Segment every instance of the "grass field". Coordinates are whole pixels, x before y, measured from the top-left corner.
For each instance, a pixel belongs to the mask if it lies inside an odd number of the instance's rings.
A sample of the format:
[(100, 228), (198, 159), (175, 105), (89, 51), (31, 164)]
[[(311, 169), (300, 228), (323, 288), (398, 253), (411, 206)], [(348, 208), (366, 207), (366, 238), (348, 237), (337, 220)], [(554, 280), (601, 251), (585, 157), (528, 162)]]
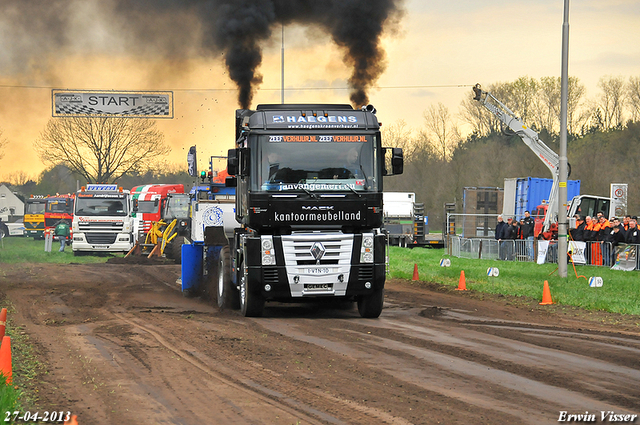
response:
[[(577, 278), (573, 266), (568, 264), (568, 277), (564, 279), (558, 276), (556, 263), (539, 265), (534, 263), (488, 260), (466, 259), (446, 256), (444, 249), (431, 249), (390, 247), (390, 274), (391, 278), (413, 279), (414, 264), (418, 265), (419, 279), (457, 287), (460, 279), (461, 271), (465, 271), (465, 280), (467, 289), (481, 292), (528, 297), (541, 300), (544, 281), (548, 281), (553, 301), (559, 304), (581, 307), (590, 310), (598, 310), (626, 314), (640, 315), (640, 272), (636, 271), (627, 272), (612, 270), (606, 267), (586, 266), (576, 266), (577, 275), (586, 277)], [(603, 278), (603, 286), (599, 288), (589, 287), (587, 279), (592, 276), (599, 276)], [(487, 277), (488, 267), (498, 267), (499, 277)], [(450, 258), (451, 267), (439, 267), (441, 258)]]
[[(590, 310), (600, 310), (617, 313), (640, 315), (640, 271), (627, 272), (610, 270), (609, 268), (592, 266), (576, 266), (577, 275), (585, 277), (577, 278), (572, 265), (568, 265), (568, 276), (565, 280), (558, 276), (555, 264), (542, 264), (488, 260), (476, 260), (451, 257), (451, 267), (439, 267), (440, 260), (446, 257), (443, 249), (408, 248), (390, 247), (390, 278), (412, 279), (414, 264), (418, 266), (419, 280), (457, 287), (459, 282), (461, 271), (464, 270), (467, 289), (480, 292), (527, 297), (540, 300), (542, 296), (543, 284), (546, 279), (549, 284), (553, 301), (559, 304), (581, 307)], [(68, 246), (64, 253), (57, 252), (58, 245), (54, 243), (52, 253), (44, 252), (44, 242), (25, 238), (10, 237), (3, 240), (0, 246), (0, 272), (2, 263), (20, 263), (24, 262), (43, 263), (105, 263), (110, 255), (75, 257)], [(605, 284), (599, 288), (589, 287), (587, 279), (592, 276), (601, 276)], [(499, 277), (487, 277), (488, 267), (498, 267)]]
[[(112, 255), (108, 254), (104, 254), (100, 256), (85, 255), (81, 256), (74, 256), (70, 246), (66, 247), (63, 253), (58, 252), (59, 246), (59, 241), (53, 241), (51, 252), (44, 252), (45, 243), (44, 240), (34, 240), (33, 238), (17, 237), (8, 237), (1, 240), (0, 245), (0, 263), (21, 263), (25, 262), (40, 263), (50, 263), (67, 264), (72, 262), (77, 263), (105, 263)], [(122, 256), (120, 253), (116, 255)]]

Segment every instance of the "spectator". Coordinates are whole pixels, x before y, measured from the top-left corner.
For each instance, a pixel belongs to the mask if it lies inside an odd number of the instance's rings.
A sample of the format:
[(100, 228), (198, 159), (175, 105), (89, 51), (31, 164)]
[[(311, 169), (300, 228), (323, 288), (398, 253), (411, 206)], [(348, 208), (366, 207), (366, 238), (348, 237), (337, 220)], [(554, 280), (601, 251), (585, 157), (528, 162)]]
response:
[(535, 222), (531, 216), (529, 211), (525, 211), (525, 216), (520, 225), (523, 239), (527, 241), (526, 245), (527, 247), (527, 254), (530, 260), (534, 260), (534, 251), (533, 246)]
[(502, 215), (499, 215), (497, 219), (498, 221), (495, 231), (495, 239), (499, 241), (499, 258), (503, 261), (506, 257), (506, 244), (504, 241), (506, 238), (506, 233), (508, 226), (504, 221)]
[(586, 216), (585, 219), (585, 226), (583, 235), (583, 239), (585, 242), (589, 242), (595, 240), (594, 235), (594, 227), (595, 223), (590, 216)]
[(594, 231), (595, 220), (589, 216), (585, 216), (585, 226), (583, 234), (583, 240), (587, 243), (586, 252), (586, 256), (587, 264), (592, 264), (592, 255), (593, 241), (595, 240)]
[(594, 229), (597, 235), (597, 240), (602, 242), (602, 258), (605, 266), (610, 266), (611, 255), (611, 246), (612, 242), (611, 237), (611, 224), (603, 215), (599, 215), (599, 220)]
[(54, 232), (54, 234), (57, 238), (59, 240), (60, 244), (59, 252), (64, 252), (65, 247), (66, 245), (67, 239), (70, 235), (70, 229), (68, 223), (64, 220), (60, 220), (56, 225)]
[(503, 239), (504, 232), (504, 228), (507, 224), (504, 222), (503, 217), (502, 215), (498, 215), (497, 220), (497, 224), (495, 230), (495, 240), (499, 240)]
[(603, 258), (609, 260), (608, 265), (612, 264), (615, 260), (617, 252), (618, 247), (621, 242), (624, 243), (625, 239), (625, 234), (624, 229), (617, 217), (612, 219), (613, 222), (611, 226), (605, 228), (603, 239), (604, 243), (605, 241), (603, 252)]
[(640, 244), (640, 233), (637, 226), (637, 218), (638, 217), (634, 216), (630, 218), (629, 224), (629, 228), (626, 233), (625, 238), (625, 242), (629, 244)]
[(507, 221), (507, 226), (504, 235), (505, 242), (504, 243), (506, 246), (505, 259), (509, 260), (513, 260), (515, 251), (515, 241), (517, 237), (518, 231), (518, 222), (510, 217)]
[(585, 221), (578, 215), (576, 215), (576, 226), (575, 228), (570, 230), (570, 235), (572, 240), (577, 241), (583, 241), (585, 240), (584, 235), (586, 224), (585, 226)]
[(629, 227), (629, 223), (631, 219), (631, 216), (626, 214), (623, 220), (623, 224), (622, 222), (625, 232), (628, 231)]

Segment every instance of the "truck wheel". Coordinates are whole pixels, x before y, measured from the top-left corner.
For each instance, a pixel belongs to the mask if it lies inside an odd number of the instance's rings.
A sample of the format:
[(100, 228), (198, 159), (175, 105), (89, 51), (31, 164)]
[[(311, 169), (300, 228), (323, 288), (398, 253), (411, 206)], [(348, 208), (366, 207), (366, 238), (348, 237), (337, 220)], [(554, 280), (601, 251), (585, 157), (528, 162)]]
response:
[(9, 236), (9, 232), (8, 228), (4, 223), (0, 223), (0, 239), (4, 238)]
[(177, 236), (170, 242), (169, 250), (171, 254), (170, 258), (174, 259), (176, 264), (181, 264), (181, 254), (182, 246), (185, 242), (183, 236)]
[(360, 296), (357, 301), (358, 310), (362, 318), (378, 318), (382, 311), (384, 299), (384, 288), (376, 289), (372, 294), (365, 296)]
[[(264, 307), (265, 301), (259, 294), (255, 294), (248, 290), (248, 281), (247, 276), (243, 274), (240, 284), (240, 307), (242, 315), (246, 317), (258, 317), (262, 316)], [(244, 263), (240, 263), (240, 270), (244, 270)]]
[(217, 265), (217, 303), (219, 308), (222, 309), (227, 308), (236, 309), (240, 308), (239, 293), (232, 285), (231, 278), (231, 266), (230, 249), (228, 245), (222, 248), (219, 255), (219, 261)]

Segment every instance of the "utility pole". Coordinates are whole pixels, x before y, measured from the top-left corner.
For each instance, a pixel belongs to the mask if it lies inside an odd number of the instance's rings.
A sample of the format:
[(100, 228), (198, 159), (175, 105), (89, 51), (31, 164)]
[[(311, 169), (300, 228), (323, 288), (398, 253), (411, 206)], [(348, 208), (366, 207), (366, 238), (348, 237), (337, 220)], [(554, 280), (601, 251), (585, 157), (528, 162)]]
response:
[(562, 55), (561, 78), (561, 110), (559, 172), (559, 182), (558, 223), (558, 273), (560, 277), (566, 278), (568, 265), (567, 258), (568, 237), (567, 200), (567, 181), (568, 177), (567, 142), (567, 114), (568, 92), (568, 51), (569, 29), (568, 14), (569, 16), (569, 0), (564, 0), (564, 16), (562, 28)]
[(282, 24), (281, 43), (281, 103), (283, 104), (285, 103), (284, 92), (284, 24)]

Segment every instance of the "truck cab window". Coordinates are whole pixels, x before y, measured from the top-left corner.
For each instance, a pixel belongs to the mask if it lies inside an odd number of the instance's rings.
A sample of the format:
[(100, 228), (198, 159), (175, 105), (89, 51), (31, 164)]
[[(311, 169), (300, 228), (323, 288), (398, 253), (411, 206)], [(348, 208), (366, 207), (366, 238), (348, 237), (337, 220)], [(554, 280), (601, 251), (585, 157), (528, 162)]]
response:
[(259, 159), (253, 168), (259, 177), (253, 180), (255, 185), (254, 189), (268, 192), (329, 190), (330, 191), (377, 191), (377, 164), (375, 164), (375, 136), (343, 136), (334, 138), (330, 136), (310, 135), (293, 137), (281, 136), (259, 136), (258, 141)]

